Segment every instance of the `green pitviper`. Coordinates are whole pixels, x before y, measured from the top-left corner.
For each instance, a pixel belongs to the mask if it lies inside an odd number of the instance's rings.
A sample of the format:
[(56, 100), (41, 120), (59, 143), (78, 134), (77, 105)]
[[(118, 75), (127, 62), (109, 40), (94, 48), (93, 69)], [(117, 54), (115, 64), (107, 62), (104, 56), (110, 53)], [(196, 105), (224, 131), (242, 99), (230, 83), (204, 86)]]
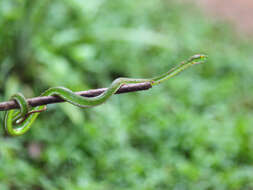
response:
[[(95, 106), (99, 105), (103, 103), (107, 100), (124, 84), (136, 83), (149, 82), (153, 86), (159, 84), (164, 81), (169, 79), (192, 65), (202, 63), (206, 60), (207, 56), (205, 55), (194, 55), (186, 61), (168, 71), (160, 76), (149, 79), (142, 79), (122, 78), (118, 78), (113, 81), (108, 89), (100, 95), (95, 97), (87, 98), (89, 97), (84, 97), (77, 95), (69, 89), (62, 87), (56, 87), (50, 88), (41, 94), (41, 96), (58, 96), (70, 103), (77, 106), (82, 108)], [(40, 113), (46, 109), (45, 105), (34, 107), (36, 108), (30, 108), (25, 97), (22, 94), (19, 93), (12, 95), (11, 99), (15, 100), (18, 104), (20, 108), (19, 110), (10, 110), (6, 112), (4, 119), (4, 125), (5, 129), (9, 135), (13, 136), (17, 136), (22, 135), (30, 129), (32, 124), (36, 119)]]

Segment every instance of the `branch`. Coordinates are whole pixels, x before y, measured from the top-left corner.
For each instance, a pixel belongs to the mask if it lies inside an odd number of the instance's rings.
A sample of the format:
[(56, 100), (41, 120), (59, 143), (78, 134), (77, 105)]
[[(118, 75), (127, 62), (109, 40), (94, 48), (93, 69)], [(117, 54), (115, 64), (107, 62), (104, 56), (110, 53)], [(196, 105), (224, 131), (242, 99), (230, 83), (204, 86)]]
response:
[[(42, 105), (57, 103), (61, 102), (65, 102), (66, 101), (60, 98), (61, 97), (53, 96), (42, 96), (44, 97), (39, 97), (31, 98), (27, 99), (29, 105), (33, 107), (39, 106)], [(123, 85), (116, 93), (117, 94), (131, 92), (139, 91), (143, 90), (147, 90), (151, 88), (151, 83), (147, 82), (145, 83), (131, 84), (127, 85)], [(101, 89), (97, 89), (85, 91), (76, 92), (76, 94), (86, 97), (94, 97), (99, 95), (103, 93), (108, 88), (99, 88)], [(7, 110), (19, 108), (19, 105), (13, 100), (9, 101), (3, 102), (0, 103), (0, 111), (5, 111)]]

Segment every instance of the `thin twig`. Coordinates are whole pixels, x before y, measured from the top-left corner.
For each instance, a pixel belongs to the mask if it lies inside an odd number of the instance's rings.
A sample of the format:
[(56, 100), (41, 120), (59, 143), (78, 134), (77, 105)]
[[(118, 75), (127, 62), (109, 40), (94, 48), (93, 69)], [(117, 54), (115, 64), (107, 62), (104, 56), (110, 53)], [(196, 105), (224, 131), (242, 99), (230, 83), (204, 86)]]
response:
[[(55, 96), (42, 96), (44, 97), (39, 97), (31, 98), (27, 99), (29, 105), (33, 107), (35, 107), (41, 105), (51, 104), (55, 103), (64, 102), (64, 100), (59, 97)], [(147, 82), (145, 83), (131, 84), (127, 85), (123, 85), (116, 93), (117, 94), (131, 92), (145, 90), (147, 90), (151, 88), (151, 83)], [(94, 97), (99, 95), (103, 93), (107, 88), (99, 88), (101, 89), (97, 89), (85, 91), (76, 92), (78, 95), (86, 97)], [(15, 101), (11, 100), (12, 101), (1, 102), (0, 105), (0, 111), (5, 111), (7, 110), (19, 108), (18, 104)]]

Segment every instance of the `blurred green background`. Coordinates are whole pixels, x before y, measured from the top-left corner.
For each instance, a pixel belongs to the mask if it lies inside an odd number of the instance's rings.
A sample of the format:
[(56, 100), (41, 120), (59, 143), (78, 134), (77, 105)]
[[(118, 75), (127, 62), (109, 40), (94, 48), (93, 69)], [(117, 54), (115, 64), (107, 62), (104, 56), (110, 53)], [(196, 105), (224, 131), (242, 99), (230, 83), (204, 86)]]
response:
[(82, 110), (69, 104), (50, 105), (45, 113), (41, 114), (28, 133), (20, 137), (12, 138), (4, 135), (4, 129), (0, 129), (0, 190), (34, 189), (39, 190), (50, 190), (89, 189), (93, 190), (122, 189), (150, 190), (154, 189), (193, 190), (200, 189), (213, 190), (253, 190), (253, 116), (253, 64), (253, 46), (249, 40), (243, 39), (234, 32), (234, 28), (223, 22), (217, 22), (205, 16), (201, 10), (192, 4), (184, 4), (177, 1), (153, 0), (140, 0), (136, 1), (124, 0), (43, 0), (39, 1), (21, 0), (0, 0), (0, 101), (6, 101), (13, 93), (22, 92), (27, 97), (37, 96), (51, 86), (64, 86), (76, 91), (107, 86), (117, 77), (149, 78), (164, 72), (176, 64), (197, 53), (207, 53), (209, 57), (207, 64), (196, 66), (167, 82), (148, 91), (114, 96), (106, 103), (98, 107)]

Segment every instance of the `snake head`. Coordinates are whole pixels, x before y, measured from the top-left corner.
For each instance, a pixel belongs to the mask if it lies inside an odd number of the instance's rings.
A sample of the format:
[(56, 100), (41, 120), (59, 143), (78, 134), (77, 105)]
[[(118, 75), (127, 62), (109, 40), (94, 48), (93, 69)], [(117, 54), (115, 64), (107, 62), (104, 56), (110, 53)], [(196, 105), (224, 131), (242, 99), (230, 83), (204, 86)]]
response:
[(203, 63), (207, 60), (208, 56), (203, 54), (198, 54), (193, 56), (186, 62), (194, 64), (199, 64)]

